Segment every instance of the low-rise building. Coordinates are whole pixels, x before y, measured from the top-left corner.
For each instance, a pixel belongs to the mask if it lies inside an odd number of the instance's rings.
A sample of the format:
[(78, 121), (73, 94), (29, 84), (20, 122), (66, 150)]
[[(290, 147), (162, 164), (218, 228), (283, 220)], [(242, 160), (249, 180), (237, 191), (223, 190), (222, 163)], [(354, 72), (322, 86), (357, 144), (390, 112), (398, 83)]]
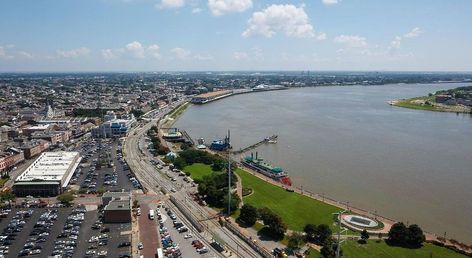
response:
[(41, 154), (15, 181), (13, 187), (13, 191), (16, 196), (35, 196), (48, 197), (55, 196), (63, 192), (67, 186), (74, 172), (77, 168), (81, 160), (80, 154), (77, 152), (68, 152), (63, 151), (59, 152), (46, 152)]
[(23, 161), (24, 161), (24, 153), (22, 150), (15, 148), (11, 147), (7, 147), (4, 151), (0, 152), (0, 174), (4, 175), (4, 174), (8, 173), (11, 169), (19, 163)]
[(92, 136), (96, 138), (103, 138), (122, 137), (126, 135), (131, 127), (136, 121), (135, 117), (131, 114), (125, 117), (118, 119), (110, 114), (106, 119), (112, 119), (107, 121), (97, 127), (92, 129)]
[(127, 223), (131, 222), (131, 196), (129, 192), (105, 192), (102, 197), (102, 202), (104, 206), (104, 223)]
[(24, 144), (20, 147), (23, 151), (24, 152), (24, 156), (27, 160), (35, 156), (40, 154), (49, 148), (50, 144), (48, 141), (44, 140), (40, 139), (42, 140), (33, 140)]

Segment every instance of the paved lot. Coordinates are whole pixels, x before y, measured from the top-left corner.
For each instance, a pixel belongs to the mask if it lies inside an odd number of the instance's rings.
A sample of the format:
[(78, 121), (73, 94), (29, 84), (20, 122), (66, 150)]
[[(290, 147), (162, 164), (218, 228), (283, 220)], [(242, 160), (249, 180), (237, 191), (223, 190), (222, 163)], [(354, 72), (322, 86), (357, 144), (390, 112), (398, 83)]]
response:
[(155, 220), (151, 220), (148, 216), (150, 205), (146, 204), (143, 204), (140, 206), (142, 214), (138, 217), (139, 225), (139, 231), (140, 237), (139, 235), (140, 240), (143, 244), (143, 250), (139, 251), (141, 255), (144, 255), (144, 257), (154, 257), (159, 243), (157, 226)]

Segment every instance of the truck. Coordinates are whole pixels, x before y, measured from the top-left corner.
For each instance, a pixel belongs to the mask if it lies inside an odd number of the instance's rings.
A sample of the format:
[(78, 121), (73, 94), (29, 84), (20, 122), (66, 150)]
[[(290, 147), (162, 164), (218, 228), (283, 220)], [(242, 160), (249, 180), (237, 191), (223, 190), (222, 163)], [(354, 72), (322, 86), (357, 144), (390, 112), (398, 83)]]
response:
[(150, 220), (154, 220), (155, 214), (154, 216), (154, 211), (155, 210), (151, 209), (149, 211), (149, 218)]

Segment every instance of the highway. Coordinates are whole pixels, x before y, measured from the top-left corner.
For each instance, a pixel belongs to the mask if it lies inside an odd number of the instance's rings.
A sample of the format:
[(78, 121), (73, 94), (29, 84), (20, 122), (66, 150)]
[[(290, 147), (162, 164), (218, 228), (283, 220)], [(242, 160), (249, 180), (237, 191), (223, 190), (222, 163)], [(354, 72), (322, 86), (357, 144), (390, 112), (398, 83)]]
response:
[[(215, 211), (207, 207), (202, 207), (191, 199), (189, 194), (196, 191), (196, 188), (183, 181), (181, 177), (175, 176), (178, 180), (174, 182), (170, 180), (169, 176), (174, 176), (170, 170), (166, 167), (159, 171), (150, 161), (155, 158), (147, 151), (145, 139), (146, 132), (163, 116), (167, 113), (172, 106), (176, 106), (185, 101), (180, 101), (163, 110), (158, 113), (154, 112), (149, 113), (152, 117), (147, 117), (147, 123), (136, 127), (131, 130), (124, 144), (125, 159), (132, 170), (147, 192), (162, 195), (162, 192), (166, 193), (162, 199), (167, 200), (171, 194), (178, 200), (183, 202), (195, 220), (201, 221), (205, 228), (205, 231), (201, 233), (201, 237), (208, 243), (211, 239), (215, 239), (226, 244), (226, 248), (232, 253), (232, 257), (259, 257), (261, 256), (244, 242), (225, 228), (220, 226), (217, 220)], [(223, 257), (228, 256), (228, 254), (224, 256), (213, 250), (212, 253), (221, 255)], [(171, 207), (171, 201), (165, 202)], [(183, 214), (186, 211), (178, 211)]]

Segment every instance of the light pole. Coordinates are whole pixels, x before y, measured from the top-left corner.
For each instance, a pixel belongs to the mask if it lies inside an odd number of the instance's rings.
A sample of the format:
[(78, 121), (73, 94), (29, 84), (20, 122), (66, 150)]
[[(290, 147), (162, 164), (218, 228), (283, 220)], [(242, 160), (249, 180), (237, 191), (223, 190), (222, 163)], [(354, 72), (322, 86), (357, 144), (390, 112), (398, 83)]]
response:
[(227, 140), (228, 158), (228, 170), (227, 168), (228, 174), (228, 217), (230, 216), (231, 208), (231, 160), (230, 156), (231, 152), (230, 147), (230, 130), (228, 130)]
[(348, 211), (344, 210), (333, 214), (337, 215), (338, 219), (337, 239), (336, 254), (335, 258), (340, 258), (341, 244), (343, 242), (340, 238), (341, 234), (347, 231), (347, 229), (341, 230), (341, 220), (342, 214), (346, 213)]

